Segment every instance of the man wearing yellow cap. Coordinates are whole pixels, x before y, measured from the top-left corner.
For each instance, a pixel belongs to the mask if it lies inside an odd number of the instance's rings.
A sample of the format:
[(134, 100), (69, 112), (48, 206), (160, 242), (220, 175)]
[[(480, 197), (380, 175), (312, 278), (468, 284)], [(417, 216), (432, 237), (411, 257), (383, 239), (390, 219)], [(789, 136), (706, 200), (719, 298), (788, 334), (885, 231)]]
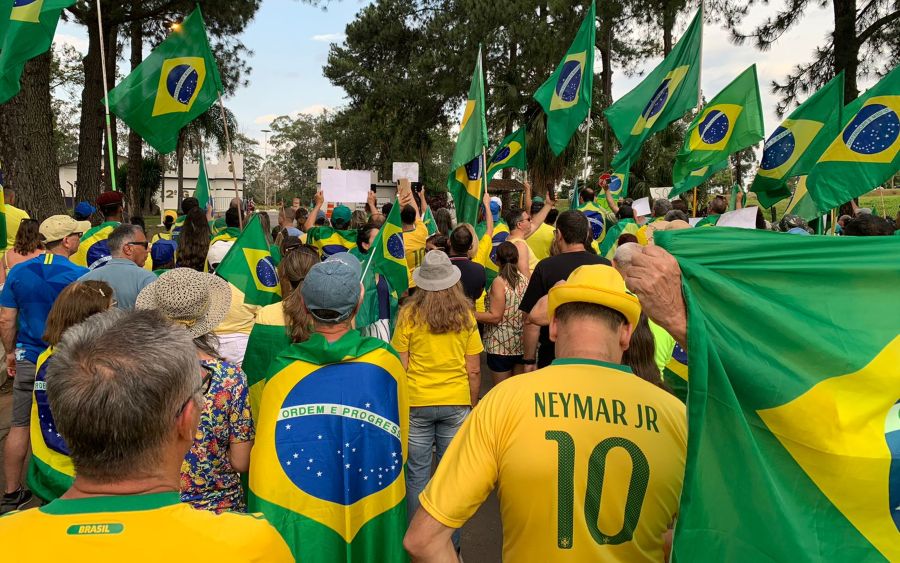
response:
[(686, 450), (685, 407), (675, 397), (632, 374), (621, 362), (641, 313), (640, 301), (627, 290), (620, 274), (608, 265), (588, 265), (577, 268), (564, 283), (549, 290), (550, 339), (555, 343), (556, 358), (550, 366), (509, 380), (494, 389), (473, 410), (451, 444), (429, 485), (419, 497), (421, 502), (404, 542), (414, 561), (454, 561), (451, 534), (474, 514), (493, 488), (499, 488), (504, 536), (503, 559), (509, 561), (663, 561), (665, 536), (675, 517), (682, 487)]

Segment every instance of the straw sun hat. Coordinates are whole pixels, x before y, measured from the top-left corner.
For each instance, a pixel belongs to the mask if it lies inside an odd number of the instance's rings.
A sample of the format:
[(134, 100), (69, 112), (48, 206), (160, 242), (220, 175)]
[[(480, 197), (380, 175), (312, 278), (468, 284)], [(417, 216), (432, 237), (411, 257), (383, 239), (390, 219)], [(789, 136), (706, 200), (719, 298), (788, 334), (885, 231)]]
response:
[(175, 268), (161, 275), (159, 279), (145, 287), (138, 296), (135, 309), (150, 309), (159, 311), (165, 317), (185, 327), (194, 338), (207, 334), (220, 324), (230, 309), (231, 301), (231, 290), (228, 282), (214, 275), (200, 272), (187, 268)]

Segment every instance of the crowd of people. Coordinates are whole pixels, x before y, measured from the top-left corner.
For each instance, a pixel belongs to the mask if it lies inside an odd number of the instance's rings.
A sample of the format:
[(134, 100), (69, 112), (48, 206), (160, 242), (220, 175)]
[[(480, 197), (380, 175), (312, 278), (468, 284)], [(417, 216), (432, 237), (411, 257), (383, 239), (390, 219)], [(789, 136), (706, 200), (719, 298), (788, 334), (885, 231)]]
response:
[[(532, 197), (529, 186), (520, 202), (485, 195), (478, 223), (456, 225), (448, 208), (430, 209), (423, 192), (401, 190), (396, 201), (379, 207), (373, 192), (363, 210), (336, 204), (329, 212), (321, 192), (307, 211), (298, 198), (278, 212), (276, 226), (265, 211), (258, 214), (277, 273), (283, 300), (269, 306), (248, 305), (241, 290), (214, 273), (249, 222), (238, 199), (218, 218), (188, 197), (150, 238), (138, 218), (129, 221), (121, 193), (103, 193), (94, 206), (83, 202), (73, 213), (34, 221), (14, 206), (14, 192), (5, 192), (9, 240), (0, 273), (0, 334), (13, 384), (12, 421), (4, 448), (5, 491), (0, 506), (0, 545), (12, 561), (43, 560), (63, 556), (106, 562), (130, 549), (177, 559), (218, 556), (237, 561), (326, 560), (309, 537), (333, 532), (312, 529), (306, 521), (323, 518), (309, 498), (337, 499), (333, 507), (372, 502), (367, 519), (383, 510), (375, 493), (400, 483), (401, 524), (368, 545), (365, 560), (455, 561), (466, 550), (458, 532), (495, 488), (499, 490), (505, 560), (553, 561), (564, 551), (584, 560), (661, 561), (667, 555), (683, 480), (687, 438), (684, 398), (672, 391), (685, 382), (664, 378), (665, 367), (687, 348), (687, 323), (677, 262), (652, 242), (657, 231), (712, 227), (728, 207), (725, 197), (713, 197), (702, 221), (692, 228), (684, 201), (655, 200), (647, 217), (637, 215), (630, 199), (615, 200), (603, 184), (581, 190), (577, 207), (559, 211), (554, 196)], [(364, 274), (376, 240), (395, 204), (398, 208), (409, 288), (397, 293), (380, 274), (368, 287)], [(376, 447), (376, 439), (348, 430), (353, 416), (388, 433), (394, 460), (353, 481), (351, 452)], [(314, 426), (303, 405), (318, 369), (331, 369), (321, 404), (355, 409), (334, 424)], [(843, 235), (897, 234), (899, 224), (852, 206), (835, 227)], [(326, 485), (310, 485), (321, 442), (335, 445), (347, 471)], [(305, 493), (282, 503), (299, 515), (292, 520), (265, 491), (285, 476)], [(378, 294), (379, 329), (356, 323), (366, 293)], [(757, 227), (808, 235), (814, 230), (794, 215), (770, 225), (759, 215)], [(348, 397), (371, 391), (375, 405), (352, 404)], [(482, 396), (482, 360), (494, 389)], [(317, 440), (296, 438), (303, 429), (316, 428)], [(291, 412), (286, 397), (301, 406)]]

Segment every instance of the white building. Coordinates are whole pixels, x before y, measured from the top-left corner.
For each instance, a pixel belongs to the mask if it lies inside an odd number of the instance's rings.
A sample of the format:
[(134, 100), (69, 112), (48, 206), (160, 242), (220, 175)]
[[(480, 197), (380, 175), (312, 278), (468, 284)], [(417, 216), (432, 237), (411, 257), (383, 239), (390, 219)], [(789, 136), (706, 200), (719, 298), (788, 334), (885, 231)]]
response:
[[(212, 157), (207, 155), (206, 169), (210, 187), (210, 192), (214, 210), (219, 213), (227, 210), (231, 200), (236, 197), (233, 176), (228, 164), (227, 156)], [(161, 206), (158, 198), (155, 203), (163, 210), (178, 210), (178, 181), (177, 170), (166, 170), (164, 177)], [(192, 197), (195, 189), (199, 172), (199, 163), (185, 160), (183, 170), (183, 197)], [(238, 197), (243, 198), (244, 180), (243, 155), (234, 154), (238, 193)]]

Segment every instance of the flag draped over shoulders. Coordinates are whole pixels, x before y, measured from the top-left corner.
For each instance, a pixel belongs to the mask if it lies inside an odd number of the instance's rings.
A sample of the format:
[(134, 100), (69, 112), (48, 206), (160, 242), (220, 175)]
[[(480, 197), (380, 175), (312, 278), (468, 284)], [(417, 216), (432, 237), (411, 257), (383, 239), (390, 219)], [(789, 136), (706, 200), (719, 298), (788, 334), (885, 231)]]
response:
[(45, 502), (53, 501), (71, 487), (75, 472), (68, 445), (61, 436), (56, 426), (47, 396), (47, 385), (46, 374), (53, 351), (52, 346), (42, 353), (37, 360), (30, 424), (30, 435), (32, 455), (29, 462), (26, 480), (29, 489)]
[(263, 513), (281, 534), (299, 561), (407, 561), (401, 542), (407, 526), (404, 469), (409, 408), (406, 393), (406, 376), (398, 357), (389, 344), (351, 331), (332, 344), (316, 333), (306, 342), (289, 346), (271, 363), (262, 393), (255, 446), (251, 455), (249, 508)]
[(688, 350), (690, 361), (688, 461), (674, 544), (674, 561), (900, 561), (900, 465), (900, 421), (897, 390), (900, 386), (899, 300), (893, 298), (900, 269), (894, 259), (900, 252), (898, 237), (799, 237), (770, 232), (720, 228), (656, 233), (655, 242), (673, 254), (681, 267), (688, 318)]

